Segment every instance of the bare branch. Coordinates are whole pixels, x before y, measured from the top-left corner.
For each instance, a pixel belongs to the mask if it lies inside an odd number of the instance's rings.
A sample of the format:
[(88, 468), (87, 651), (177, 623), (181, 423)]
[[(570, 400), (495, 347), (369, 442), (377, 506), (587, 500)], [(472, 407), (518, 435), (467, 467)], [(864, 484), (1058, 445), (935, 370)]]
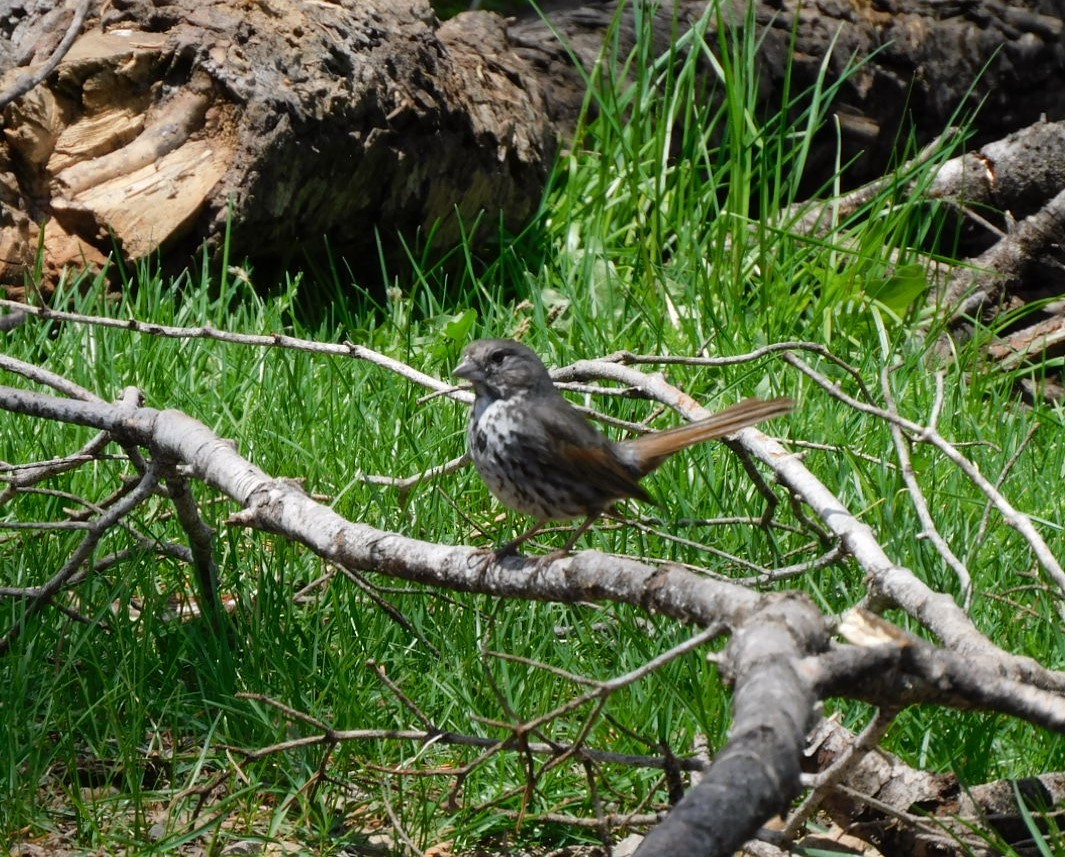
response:
[[(908, 445), (901, 428), (896, 422), (890, 422), (890, 428), (903, 479), (907, 487), (907, 491), (922, 526), (922, 535), (932, 543), (942, 558), (954, 572), (962, 589), (963, 605), (966, 610), (970, 609), (973, 592), (972, 579), (967, 568), (955, 554), (937, 528), (913, 468)], [(888, 413), (897, 416), (899, 412), (891, 389), (889, 371), (885, 365), (881, 374), (881, 385)], [(934, 425), (937, 408), (933, 408), (933, 413), (929, 424)]]
[[(1033, 659), (1006, 653), (991, 643), (975, 626), (964, 611), (947, 595), (935, 592), (909, 570), (891, 561), (869, 526), (855, 517), (831, 491), (805, 467), (801, 459), (757, 429), (749, 428), (739, 433), (735, 439), (755, 458), (773, 470), (777, 479), (812, 508), (815, 513), (868, 575), (875, 589), (935, 633), (949, 648), (993, 664), (1004, 673), (1046, 689), (1065, 690), (1065, 675), (1048, 670)], [(659, 376), (648, 375), (611, 361), (582, 361), (574, 365), (572, 374), (578, 376), (609, 377), (623, 384), (643, 387), (651, 397), (676, 409), (691, 420), (709, 416), (707, 410)], [(882, 410), (839, 393), (850, 406), (889, 418)], [(790, 352), (786, 352), (783, 359), (810, 368)], [(832, 384), (818, 374), (831, 391), (838, 392)], [(922, 428), (907, 423), (906, 428)]]
[(90, 461), (98, 460), (99, 454), (112, 438), (105, 432), (101, 432), (94, 437), (77, 452), (65, 457), (27, 465), (5, 466), (2, 470), (13, 475), (0, 477), (9, 484), (0, 494), (0, 506), (4, 505), (24, 490), (42, 481), (73, 470)]
[[(486, 561), (471, 549), (428, 543), (349, 521), (307, 495), (297, 482), (272, 478), (202, 424), (178, 411), (69, 399), (0, 386), (0, 409), (96, 428), (135, 453), (147, 448), (152, 454), (139, 484), (95, 520), (98, 527), (150, 491), (167, 466), (181, 464), (183, 479), (198, 479), (241, 504), (228, 523), (285, 535), (359, 580), (365, 570), (460, 591), (561, 602), (606, 601), (626, 603), (705, 628), (690, 639), (624, 675), (600, 683), (584, 679), (577, 695), (530, 719), (492, 725), (505, 731), (502, 738), (457, 735), (436, 729), (430, 716), (390, 684), (395, 695), (419, 719), (420, 730), (338, 730), (263, 697), (255, 698), (314, 728), (317, 734), (242, 753), (248, 759), (315, 745), (326, 749), (308, 789), (324, 781), (334, 747), (343, 741), (378, 739), (467, 745), (480, 751), (464, 768), (386, 769), (397, 776), (451, 776), (457, 791), (468, 772), (500, 751), (523, 753), (528, 780), (514, 793), (528, 795), (547, 770), (577, 760), (593, 780), (597, 763), (643, 761), (668, 773), (701, 768), (700, 762), (604, 753), (584, 746), (608, 696), (723, 633), (735, 635), (719, 663), (735, 687), (735, 719), (729, 739), (705, 775), (643, 844), (642, 853), (732, 853), (771, 815), (785, 811), (800, 790), (799, 766), (806, 729), (814, 721), (816, 701), (833, 695), (865, 700), (891, 710), (910, 704), (930, 703), (1000, 712), (1065, 732), (1065, 676), (1001, 651), (983, 637), (953, 600), (928, 588), (910, 572), (893, 564), (870, 531), (792, 454), (767, 435), (749, 428), (732, 439), (744, 454), (768, 467), (795, 497), (805, 501), (827, 529), (832, 546), (822, 557), (781, 570), (757, 569), (757, 574), (800, 573), (852, 555), (871, 579), (874, 590), (914, 615), (945, 642), (946, 650), (907, 635), (875, 616), (866, 621), (871, 639), (829, 646), (827, 620), (811, 601), (795, 594), (758, 594), (741, 582), (714, 579), (672, 565), (660, 568), (591, 551), (548, 561), (510, 557)], [(695, 401), (664, 381), (615, 360), (581, 362), (558, 375), (609, 378), (696, 419), (706, 413)], [(942, 399), (939, 394), (926, 428), (899, 417), (889, 394), (889, 411), (846, 397), (846, 404), (887, 419), (905, 446), (904, 430), (932, 443)], [(458, 399), (465, 394), (365, 348), (358, 356)], [(210, 562), (210, 531), (187, 492), (180, 523), (203, 537), (200, 556)], [(565, 747), (552, 742), (545, 726), (580, 709), (577, 736)], [(256, 336), (254, 346), (303, 347), (300, 341)], [(604, 806), (597, 810), (600, 830), (614, 824)], [(82, 561), (59, 584), (69, 583)], [(784, 359), (806, 366), (788, 351)], [(869, 731), (869, 746), (880, 736)], [(847, 773), (841, 762), (836, 779)]]
[(403, 613), (399, 608), (383, 597), (371, 583), (361, 574), (349, 568), (339, 566), (340, 572), (357, 587), (361, 590), (388, 616), (401, 627), (424, 644), (428, 650), (439, 656), (439, 649), (422, 635), (415, 626)]
[(47, 582), (35, 591), (19, 623), (10, 628), (0, 641), (0, 654), (6, 653), (25, 625), (26, 621), (46, 606), (57, 592), (62, 589), (84, 563), (88, 561), (99, 542), (115, 524), (152, 495), (158, 484), (162, 474), (162, 466), (153, 463), (133, 490), (123, 499), (93, 522), (88, 533), (61, 569)]
[[(888, 175), (834, 198), (813, 204), (807, 202), (794, 204), (782, 210), (776, 219), (787, 229), (803, 234), (823, 236), (829, 234), (835, 224), (850, 217), (881, 194), (906, 181), (906, 177), (921, 172), (923, 167), (947, 151), (960, 132), (958, 128), (948, 127), (934, 140), (926, 146), (912, 159)], [(938, 171), (945, 175), (954, 175), (954, 164), (961, 158), (941, 164)], [(946, 188), (936, 189), (933, 183), (932, 194), (944, 195)]]
[[(386, 729), (336, 730), (321, 722), (278, 701), (260, 694), (238, 693), (239, 697), (255, 700), (276, 708), (292, 718), (312, 725), (320, 730), (320, 734), (302, 737), (256, 749), (230, 748), (247, 759), (253, 760), (303, 747), (358, 741), (384, 740), (411, 741), (427, 745), (434, 743), (445, 745), (495, 749), (500, 746), (511, 748), (510, 739), (499, 739), (433, 730), (390, 730)], [(579, 755), (597, 762), (655, 769), (664, 768), (669, 761), (661, 757), (626, 754), (582, 748)], [(531, 742), (526, 745), (530, 751), (539, 755), (552, 755), (570, 751), (570, 746)], [(687, 771), (700, 769), (705, 764), (698, 758), (674, 758), (672, 763)], [(408, 775), (455, 776), (456, 770), (450, 767), (429, 772), (410, 770), (389, 772)]]
[(220, 604), (218, 588), (218, 571), (214, 550), (215, 531), (203, 519), (188, 480), (172, 469), (166, 478), (167, 493), (174, 506), (178, 520), (188, 537), (190, 553), (199, 584), (199, 595), (203, 608), (217, 625), (220, 614)]
[[(1040, 427), (1040, 423), (1035, 423), (1031, 427), (1017, 448), (1007, 461), (995, 482), (996, 489), (1001, 490), (1002, 486), (1025, 450)], [(994, 504), (989, 500), (986, 505), (974, 538), (968, 553), (971, 559), (984, 543)]]
[(1065, 593), (1065, 571), (1029, 518), (1016, 510), (988, 479), (981, 473), (977, 466), (959, 452), (956, 446), (947, 441), (934, 428), (921, 425), (873, 405), (861, 402), (846, 394), (835, 384), (794, 355), (788, 354), (784, 358), (837, 399), (860, 411), (878, 416), (890, 423), (911, 432), (917, 441), (930, 443), (954, 464), (988, 497), (1007, 524), (1015, 529), (1025, 538), (1040, 564), (1061, 590)]
[(245, 334), (220, 330), (211, 326), (183, 327), (142, 322), (134, 319), (124, 320), (65, 311), (8, 300), (0, 299), (0, 307), (22, 311), (42, 319), (63, 321), (111, 329), (123, 330), (168, 339), (202, 339), (263, 348), (276, 348), (336, 356), (352, 357), (378, 365), (421, 386), (466, 403), (472, 402), (472, 394), (416, 370), (400, 361), (355, 343), (330, 343), (302, 339), (281, 334)]
[(74, 383), (63, 376), (39, 366), (5, 355), (0, 355), (0, 368), (40, 384), (50, 387), (57, 392), (75, 399), (98, 402), (103, 400), (94, 393)]
[(796, 658), (804, 651), (814, 651), (824, 643), (821, 615), (806, 599), (790, 596), (769, 600), (734, 636), (728, 648), (728, 660), (735, 674), (733, 709), (735, 722), (728, 741), (698, 784), (678, 803), (664, 821), (652, 830), (637, 850), (636, 855), (732, 854), (752, 837), (764, 820), (783, 811), (800, 790), (799, 758), (814, 717), (814, 698), (809, 684), (795, 669)]
[(845, 614), (839, 631), (855, 645), (836, 648), (805, 661), (803, 669), (820, 698), (838, 695), (864, 700), (885, 709), (897, 709), (915, 704), (938, 704), (963, 709), (973, 709), (1005, 713), (1056, 731), (1065, 731), (1065, 695), (1017, 680), (950, 650), (938, 648), (867, 611), (855, 609)]
[(456, 472), (470, 463), (469, 454), (464, 454), (445, 463), (431, 468), (421, 473), (406, 477), (395, 477), (387, 475), (365, 475), (361, 477), (366, 483), (397, 488), (402, 496), (423, 482)]

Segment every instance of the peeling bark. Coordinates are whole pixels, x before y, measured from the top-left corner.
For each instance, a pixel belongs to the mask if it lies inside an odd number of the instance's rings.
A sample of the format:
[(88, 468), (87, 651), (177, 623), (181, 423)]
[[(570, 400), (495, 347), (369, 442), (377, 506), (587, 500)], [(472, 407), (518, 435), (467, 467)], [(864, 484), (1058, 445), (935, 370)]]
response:
[[(1047, 814), (1036, 821), (1046, 831), (1046, 818), (1061, 826), (1061, 807), (1065, 798), (1065, 774), (1058, 772), (976, 785), (962, 784), (954, 773), (937, 774), (912, 768), (896, 756), (880, 749), (863, 757), (841, 784), (846, 788), (829, 791), (821, 807), (833, 822), (866, 842), (876, 842), (879, 851), (887, 857), (949, 857), (975, 854), (988, 857), (1002, 852), (971, 832), (985, 827), (994, 830), (1006, 842), (1022, 849), (1032, 838), (1017, 805), (1017, 791), (1031, 810), (1045, 809)], [(803, 769), (811, 774), (822, 770), (848, 751), (855, 737), (835, 721), (826, 721), (812, 734)]]

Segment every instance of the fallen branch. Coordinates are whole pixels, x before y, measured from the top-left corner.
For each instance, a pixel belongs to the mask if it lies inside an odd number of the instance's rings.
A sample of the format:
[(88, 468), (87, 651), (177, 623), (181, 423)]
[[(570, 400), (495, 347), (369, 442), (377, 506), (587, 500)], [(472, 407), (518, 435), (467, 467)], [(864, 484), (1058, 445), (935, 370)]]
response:
[[(786, 811), (802, 788), (800, 769), (805, 735), (815, 721), (818, 701), (833, 697), (865, 700), (892, 712), (907, 705), (932, 704), (996, 712), (1065, 732), (1065, 677), (1029, 659), (1003, 652), (981, 634), (958, 605), (891, 561), (871, 533), (800, 461), (777, 441), (752, 428), (737, 434), (735, 444), (807, 504), (823, 527), (863, 567), (880, 602), (901, 606), (941, 639), (943, 647), (913, 637), (872, 614), (856, 613), (842, 626), (847, 642), (830, 642), (832, 623), (809, 599), (793, 593), (759, 594), (740, 582), (718, 579), (675, 566), (660, 567), (591, 551), (548, 561), (509, 557), (489, 562), (470, 547), (434, 544), (350, 521), (306, 494), (296, 482), (272, 478), (205, 425), (178, 411), (140, 407), (130, 399), (114, 405), (91, 395), (74, 399), (0, 386), (0, 410), (95, 428), (146, 463), (138, 487), (95, 521), (117, 519), (179, 466), (182, 480), (198, 480), (241, 505), (228, 523), (283, 535), (351, 574), (372, 572), (458, 591), (567, 603), (605, 601), (630, 604), (707, 630), (612, 682), (586, 683), (586, 690), (543, 712), (502, 725), (505, 737), (466, 742), (483, 750), (470, 766), (506, 749), (526, 755), (528, 780), (518, 791), (534, 787), (537, 777), (566, 760), (596, 765), (609, 759), (585, 744), (607, 695), (717, 636), (733, 635), (718, 663), (734, 688), (734, 724), (729, 738), (702, 777), (640, 848), (644, 854), (706, 853), (728, 855), (754, 835), (769, 816)], [(697, 419), (702, 406), (663, 379), (626, 365), (623, 357), (581, 362), (557, 375), (580, 379), (611, 379)], [(335, 353), (336, 348), (462, 400), (466, 394), (368, 349), (349, 346), (314, 347), (289, 337), (227, 335), (201, 328), (195, 334), (246, 345)], [(432, 742), (439, 733), (423, 712), (420, 730), (339, 732), (314, 719), (317, 734), (249, 753), (269, 754), (313, 745), (327, 748), (316, 776), (323, 777), (332, 748), (340, 741), (379, 738)], [(953, 461), (964, 457), (935, 431), (937, 405), (927, 427), (843, 394), (789, 351), (785, 358), (853, 407), (874, 414), (942, 450)], [(182, 522), (199, 543), (189, 555), (210, 578), (210, 529), (195, 511), (190, 493)], [(561, 748), (534, 738), (551, 723), (581, 708), (588, 711), (575, 740)], [(110, 326), (141, 330), (150, 335), (181, 336), (183, 330), (124, 322)], [(544, 766), (530, 762), (540, 745), (552, 752)], [(66, 571), (49, 584), (52, 594), (72, 579)]]

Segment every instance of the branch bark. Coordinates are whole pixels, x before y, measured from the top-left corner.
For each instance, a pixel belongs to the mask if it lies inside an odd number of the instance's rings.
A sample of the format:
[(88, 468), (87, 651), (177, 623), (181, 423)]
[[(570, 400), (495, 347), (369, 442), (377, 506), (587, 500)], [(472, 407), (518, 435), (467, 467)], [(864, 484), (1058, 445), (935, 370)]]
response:
[[(539, 600), (621, 602), (713, 630), (705, 635), (733, 634), (721, 664), (735, 686), (733, 727), (729, 739), (701, 780), (642, 844), (639, 854), (731, 854), (772, 815), (784, 812), (802, 787), (799, 777), (805, 734), (815, 721), (817, 701), (835, 696), (864, 700), (891, 710), (920, 703), (999, 712), (1065, 733), (1065, 676), (1000, 650), (978, 632), (953, 601), (928, 589), (906, 570), (890, 563), (866, 526), (858, 523), (799, 460), (774, 440), (751, 428), (736, 436), (740, 448), (772, 469), (872, 571), (880, 586), (893, 587), (899, 603), (936, 631), (947, 646), (939, 647), (907, 634), (871, 613), (854, 613), (839, 628), (847, 643), (830, 643), (831, 623), (806, 597), (795, 594), (760, 594), (734, 582), (714, 579), (672, 566), (660, 568), (591, 551), (548, 562), (514, 556), (490, 562), (471, 548), (429, 543), (349, 521), (306, 495), (295, 482), (272, 478), (202, 424), (178, 411), (108, 404), (91, 395), (77, 400), (0, 386), (0, 410), (97, 428), (127, 447), (145, 450), (149, 479), (161, 462), (180, 463), (188, 474), (236, 500), (243, 507), (228, 523), (280, 534), (301, 543), (326, 560), (352, 571), (369, 571), (457, 590)], [(697, 418), (699, 405), (657, 376), (648, 376), (616, 360), (578, 362), (570, 372), (576, 378), (615, 378)], [(522, 737), (531, 727), (542, 728), (555, 712), (519, 727)], [(595, 689), (558, 709), (600, 698)], [(936, 602), (946, 619), (919, 605), (922, 599)], [(276, 339), (264, 336), (259, 344), (279, 345)], [(177, 335), (174, 329), (157, 329), (158, 335)], [(223, 331), (211, 331), (211, 338), (226, 338)], [(126, 508), (116, 503), (112, 518)]]

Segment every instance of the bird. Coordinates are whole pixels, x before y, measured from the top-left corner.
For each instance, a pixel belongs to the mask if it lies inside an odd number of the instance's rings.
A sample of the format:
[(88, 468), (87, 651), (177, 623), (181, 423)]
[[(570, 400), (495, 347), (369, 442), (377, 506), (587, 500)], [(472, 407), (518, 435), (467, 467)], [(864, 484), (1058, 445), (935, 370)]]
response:
[(512, 339), (479, 339), (469, 344), (452, 374), (471, 383), (475, 395), (467, 433), (469, 455), (490, 492), (505, 506), (536, 519), (533, 527), (518, 537), (488, 552), (499, 558), (513, 552), (549, 522), (585, 519), (560, 550), (550, 556), (566, 556), (582, 534), (618, 500), (633, 498), (651, 504), (655, 502), (639, 482), (674, 453), (707, 440), (724, 437), (759, 422), (790, 412), (794, 406), (792, 398), (746, 399), (702, 420), (616, 442), (609, 439), (557, 390), (542, 360), (527, 346)]

